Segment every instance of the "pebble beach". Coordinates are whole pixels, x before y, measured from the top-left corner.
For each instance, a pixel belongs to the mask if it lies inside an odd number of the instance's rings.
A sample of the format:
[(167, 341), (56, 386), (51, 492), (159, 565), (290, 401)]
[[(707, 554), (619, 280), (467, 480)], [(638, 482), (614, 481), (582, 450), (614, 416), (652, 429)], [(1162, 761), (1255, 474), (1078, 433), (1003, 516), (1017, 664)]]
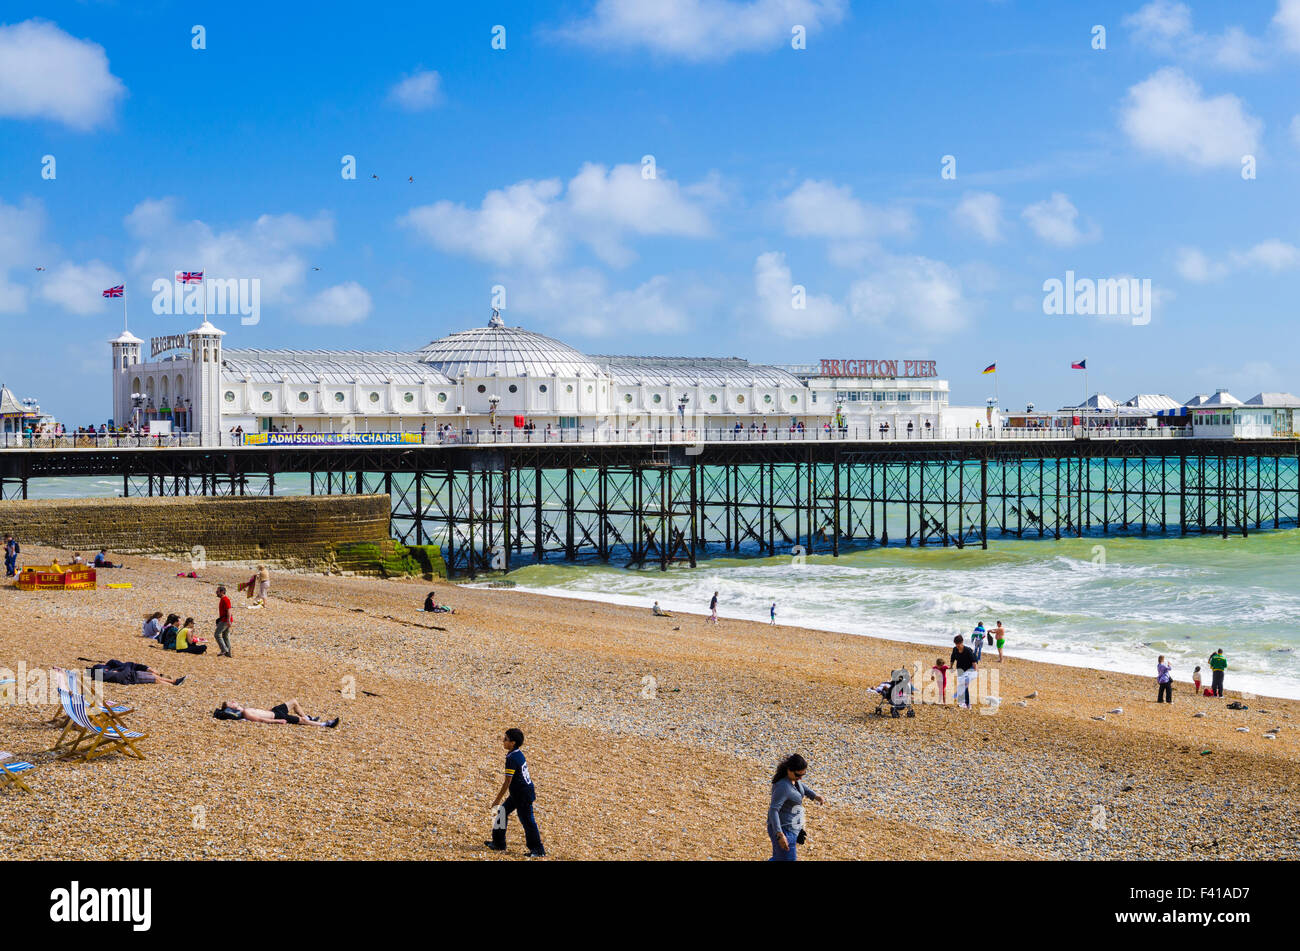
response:
[[(922, 702), (913, 718), (876, 717), (874, 687), (898, 667), (930, 669), (934, 646), (723, 618), (715, 627), (701, 614), (658, 618), (645, 608), (566, 599), (500, 588), (276, 571), (268, 606), (251, 611), (234, 587), (251, 573), (248, 566), (210, 564), (191, 580), (189, 563), (125, 555), (126, 569), (103, 571), (96, 591), (28, 592), (0, 585), (0, 667), (38, 672), (113, 658), (146, 663), (183, 685), (107, 686), (108, 698), (135, 706), (129, 725), (146, 733), (143, 761), (112, 754), (83, 764), (53, 758), (55, 703), (0, 703), (0, 749), (39, 766), (26, 777), (36, 793), (0, 792), (0, 857), (17, 859), (520, 859), (523, 835), (513, 819), (504, 856), (484, 849), (503, 763), (501, 731), (518, 725), (538, 793), (537, 816), (551, 860), (762, 859), (771, 853), (764, 827), (770, 773), (785, 753), (800, 751), (810, 763), (807, 781), (828, 803), (810, 806), (803, 859), (1300, 859), (1300, 702), (1237, 694), (1207, 699), (1180, 682), (1172, 705), (1156, 705), (1154, 678), (1032, 662), (1014, 656), (980, 665), (998, 674), (994, 713)], [(210, 638), (218, 583), (227, 584), (235, 603), (234, 658), (166, 652), (139, 636), (144, 617), (156, 610), (197, 618), (196, 632)], [(223, 699), (266, 708), (292, 697), (313, 714), (343, 718), (337, 730), (219, 721), (210, 715)], [(426, 614), (419, 610), (430, 588), (457, 613)], [(38, 564), (68, 553), (30, 548), (23, 563)]]

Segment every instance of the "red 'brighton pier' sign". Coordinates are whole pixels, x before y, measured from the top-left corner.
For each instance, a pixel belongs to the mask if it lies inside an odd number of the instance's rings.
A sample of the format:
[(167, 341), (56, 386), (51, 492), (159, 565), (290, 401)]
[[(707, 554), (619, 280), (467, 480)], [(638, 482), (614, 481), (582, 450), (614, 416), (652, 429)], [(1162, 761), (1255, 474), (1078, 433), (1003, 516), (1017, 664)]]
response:
[[(931, 360), (837, 360), (823, 358), (820, 362), (820, 375), (827, 377), (929, 378), (937, 376), (936, 362)], [(901, 363), (902, 373), (898, 372)]]

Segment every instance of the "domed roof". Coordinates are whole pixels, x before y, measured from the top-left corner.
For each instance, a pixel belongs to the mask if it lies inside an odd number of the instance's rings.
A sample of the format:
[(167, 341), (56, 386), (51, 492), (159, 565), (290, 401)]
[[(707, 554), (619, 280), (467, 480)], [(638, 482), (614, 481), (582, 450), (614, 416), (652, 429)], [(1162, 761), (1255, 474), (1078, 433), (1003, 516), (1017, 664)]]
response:
[(417, 359), (453, 379), (464, 373), (467, 377), (487, 377), (493, 375), (507, 377), (558, 375), (562, 377), (597, 376), (603, 371), (599, 365), (577, 350), (549, 337), (517, 327), (506, 327), (495, 310), (488, 326), (457, 332), (434, 341), (417, 351)]

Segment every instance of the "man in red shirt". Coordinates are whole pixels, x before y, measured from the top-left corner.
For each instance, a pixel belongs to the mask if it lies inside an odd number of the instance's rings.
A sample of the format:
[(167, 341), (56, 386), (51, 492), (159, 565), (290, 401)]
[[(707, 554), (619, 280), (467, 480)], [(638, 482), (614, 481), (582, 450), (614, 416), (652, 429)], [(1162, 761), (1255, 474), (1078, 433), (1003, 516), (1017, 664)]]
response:
[(232, 657), (230, 638), (232, 622), (232, 605), (224, 586), (219, 586), (216, 592), (219, 599), (219, 615), (215, 626), (214, 638), (219, 648), (219, 656)]

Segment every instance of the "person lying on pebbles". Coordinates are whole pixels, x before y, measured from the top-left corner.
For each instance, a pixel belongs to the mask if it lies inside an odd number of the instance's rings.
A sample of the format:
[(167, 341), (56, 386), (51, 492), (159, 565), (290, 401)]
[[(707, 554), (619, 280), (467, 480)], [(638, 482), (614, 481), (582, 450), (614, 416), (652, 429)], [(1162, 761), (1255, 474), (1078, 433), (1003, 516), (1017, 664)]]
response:
[(340, 716), (328, 721), (308, 715), (296, 698), (273, 706), (270, 710), (243, 706), (234, 701), (223, 701), (221, 707), (214, 711), (213, 717), (219, 719), (242, 720), (258, 723), (300, 725), (306, 725), (329, 728), (336, 728), (341, 721)]
[(146, 664), (109, 659), (103, 663), (94, 665), (87, 670), (91, 678), (98, 679), (105, 683), (124, 685), (159, 683), (175, 686), (181, 685), (186, 679), (186, 675), (173, 679), (169, 678), (154, 670)]

